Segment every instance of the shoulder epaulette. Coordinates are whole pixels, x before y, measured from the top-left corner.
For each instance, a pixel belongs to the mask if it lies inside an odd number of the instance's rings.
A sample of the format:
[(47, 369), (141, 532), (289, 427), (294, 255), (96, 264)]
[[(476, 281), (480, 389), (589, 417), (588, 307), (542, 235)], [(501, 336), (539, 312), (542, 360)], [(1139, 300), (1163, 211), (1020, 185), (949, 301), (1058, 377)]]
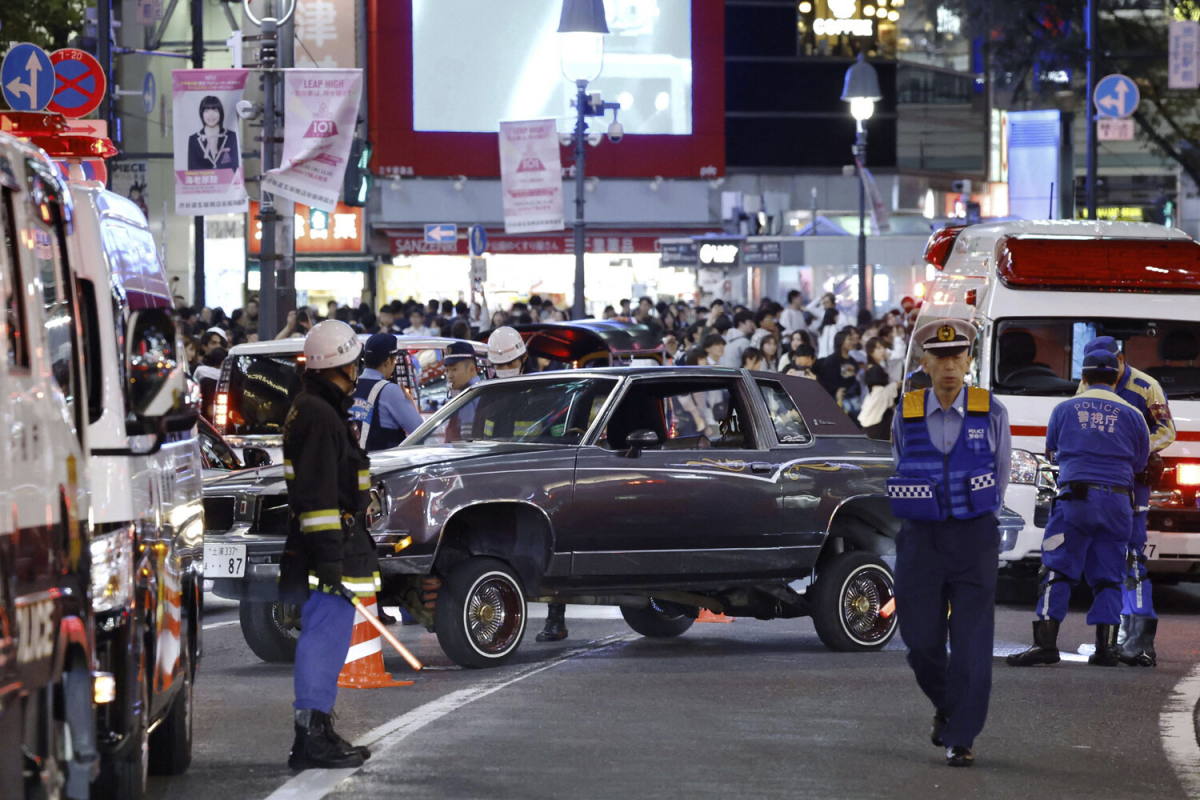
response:
[(986, 414), (990, 413), (990, 393), (985, 389), (974, 387), (968, 387), (967, 392), (967, 412), (970, 414)]
[(925, 396), (925, 390), (921, 389), (912, 391), (905, 393), (903, 400), (903, 418), (908, 419), (916, 419), (923, 418), (925, 414), (924, 404)]
[(1132, 380), (1134, 384), (1141, 387), (1146, 390), (1150, 390), (1151, 385), (1148, 381), (1141, 378), (1136, 377)]

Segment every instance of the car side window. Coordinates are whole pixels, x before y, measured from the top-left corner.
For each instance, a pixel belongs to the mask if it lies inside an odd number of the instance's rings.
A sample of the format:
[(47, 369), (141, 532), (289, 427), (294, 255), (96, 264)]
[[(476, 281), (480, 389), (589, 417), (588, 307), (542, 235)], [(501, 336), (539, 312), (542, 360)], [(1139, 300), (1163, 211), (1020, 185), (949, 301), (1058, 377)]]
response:
[(742, 449), (755, 447), (752, 427), (732, 381), (725, 379), (702, 379), (682, 381), (638, 381), (630, 388), (610, 417), (598, 445), (615, 451), (628, 448), (628, 434), (644, 428), (657, 434), (660, 444), (654, 449), (677, 450), (706, 449)]
[(759, 380), (758, 385), (766, 405), (779, 442), (785, 445), (801, 445), (810, 443), (813, 437), (798, 408), (790, 395), (779, 382), (771, 380)]
[(3, 189), (3, 211), (0, 215), (0, 225), (3, 229), (4, 245), (0, 254), (0, 267), (3, 271), (5, 325), (8, 349), (8, 364), (10, 368), (28, 370), (30, 366), (24, 303), (24, 287), (21, 278), (15, 232), (16, 228), (12, 205), (13, 199), (10, 189)]

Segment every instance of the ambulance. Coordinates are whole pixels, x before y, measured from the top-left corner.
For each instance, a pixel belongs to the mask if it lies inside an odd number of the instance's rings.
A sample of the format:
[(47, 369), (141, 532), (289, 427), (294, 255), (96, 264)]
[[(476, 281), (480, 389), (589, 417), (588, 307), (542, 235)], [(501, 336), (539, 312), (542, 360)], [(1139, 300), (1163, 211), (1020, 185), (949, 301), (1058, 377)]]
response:
[[(989, 389), (1008, 409), (1012, 436), (1011, 476), (1004, 503), (1026, 519), (1025, 529), (1004, 538), (1001, 556), (1003, 567), (1037, 567), (1050, 500), (1056, 492), (1055, 471), (1045, 457), (1045, 429), (1053, 407), (1076, 392), (1080, 382), (1085, 345), (1097, 336), (1114, 336), (1130, 365), (1152, 376), (1162, 385), (1177, 431), (1176, 442), (1161, 453), (1167, 467), (1152, 496), (1145, 553), (1156, 579), (1200, 581), (1200, 508), (1196, 507), (1200, 478), (1200, 244), (1179, 230), (1146, 223), (1062, 221), (1020, 221), (947, 228), (933, 233), (924, 255), (934, 274), (915, 325), (942, 317), (969, 319), (979, 330), (967, 383)], [(906, 389), (921, 387), (920, 347), (914, 342), (909, 347)]]

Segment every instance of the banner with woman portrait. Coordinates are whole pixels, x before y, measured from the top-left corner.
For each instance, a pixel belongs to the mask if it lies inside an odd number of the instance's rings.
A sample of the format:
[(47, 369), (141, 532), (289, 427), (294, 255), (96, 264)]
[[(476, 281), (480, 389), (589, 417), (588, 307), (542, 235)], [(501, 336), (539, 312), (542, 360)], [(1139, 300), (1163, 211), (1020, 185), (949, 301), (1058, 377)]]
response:
[(242, 98), (249, 71), (245, 69), (188, 69), (172, 71), (173, 103), (173, 125), (176, 214), (188, 216), (248, 212), (248, 206), (241, 152), (241, 143), (236, 105)]

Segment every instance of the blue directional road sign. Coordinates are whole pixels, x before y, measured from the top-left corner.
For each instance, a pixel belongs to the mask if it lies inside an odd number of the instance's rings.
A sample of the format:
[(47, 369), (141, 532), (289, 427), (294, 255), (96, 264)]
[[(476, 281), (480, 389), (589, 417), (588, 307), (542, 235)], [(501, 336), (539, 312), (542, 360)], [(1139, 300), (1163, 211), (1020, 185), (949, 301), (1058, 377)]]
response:
[(1094, 102), (1098, 116), (1121, 119), (1130, 117), (1137, 110), (1140, 100), (1140, 93), (1136, 84), (1129, 78), (1120, 74), (1111, 74), (1098, 81), (1094, 94)]
[(485, 229), (482, 225), (472, 225), (469, 231), (469, 235), (470, 255), (475, 257), (482, 256), (487, 249), (488, 239)]
[(143, 81), (142, 104), (144, 113), (149, 114), (153, 112), (156, 102), (157, 92), (155, 75), (151, 72), (147, 71)]
[(430, 244), (436, 244), (451, 243), (457, 241), (457, 226), (453, 224), (427, 224), (424, 229), (425, 235), (425, 243)]
[(55, 73), (49, 57), (44, 50), (32, 44), (22, 43), (11, 47), (0, 66), (0, 86), (7, 104), (15, 111), (40, 111), (48, 105), (53, 97), (56, 83)]

